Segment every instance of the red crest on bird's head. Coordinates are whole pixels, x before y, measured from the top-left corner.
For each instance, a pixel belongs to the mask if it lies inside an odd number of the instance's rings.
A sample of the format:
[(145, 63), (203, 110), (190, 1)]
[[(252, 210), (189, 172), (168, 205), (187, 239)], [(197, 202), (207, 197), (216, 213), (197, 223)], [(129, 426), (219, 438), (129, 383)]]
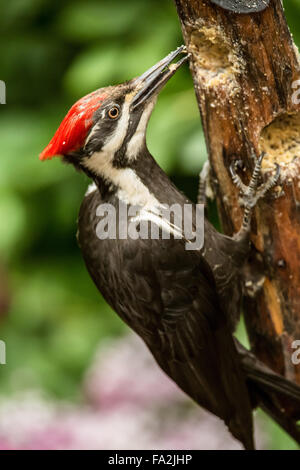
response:
[(85, 96), (76, 102), (69, 111), (61, 123), (55, 134), (50, 142), (40, 155), (40, 160), (44, 160), (49, 159), (57, 155), (65, 155), (69, 153), (80, 149), (84, 143), (87, 136), (88, 132), (92, 125), (92, 120), (94, 113), (102, 104), (107, 95), (102, 88), (90, 94)]

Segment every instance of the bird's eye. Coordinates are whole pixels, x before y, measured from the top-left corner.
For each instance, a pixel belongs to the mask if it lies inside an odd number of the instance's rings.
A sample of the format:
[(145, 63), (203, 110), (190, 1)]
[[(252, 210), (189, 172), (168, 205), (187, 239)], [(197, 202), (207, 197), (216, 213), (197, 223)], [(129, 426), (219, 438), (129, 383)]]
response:
[(120, 111), (118, 107), (116, 106), (114, 106), (110, 108), (108, 112), (108, 115), (110, 119), (117, 119), (119, 117)]

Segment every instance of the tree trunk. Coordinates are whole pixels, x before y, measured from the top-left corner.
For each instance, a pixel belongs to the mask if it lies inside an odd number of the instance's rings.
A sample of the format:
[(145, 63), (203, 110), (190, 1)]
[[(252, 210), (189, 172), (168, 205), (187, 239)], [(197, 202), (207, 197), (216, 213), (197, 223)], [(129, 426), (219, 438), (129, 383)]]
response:
[(246, 169), (246, 182), (254, 166), (253, 151), (257, 156), (263, 151), (267, 152), (263, 165), (263, 177), (267, 178), (274, 169), (276, 162), (281, 166), (280, 186), (256, 206), (251, 236), (253, 247), (249, 268), (253, 277), (253, 289), (258, 291), (255, 295), (246, 298), (244, 312), (252, 349), (256, 355), (274, 370), (300, 384), (300, 367), (292, 362), (293, 342), (300, 339), (300, 201), (300, 117), (299, 94), (300, 85), (299, 56), (286, 23), (281, 0), (271, 0), (268, 7), (259, 13), (237, 14), (215, 5), (209, 0), (175, 0), (182, 27), (185, 43), (192, 54), (191, 67), (213, 174), (213, 178), (219, 211), (225, 233), (231, 235), (240, 228), (243, 213), (238, 203), (238, 191), (232, 182), (228, 169), (232, 160), (242, 160)]

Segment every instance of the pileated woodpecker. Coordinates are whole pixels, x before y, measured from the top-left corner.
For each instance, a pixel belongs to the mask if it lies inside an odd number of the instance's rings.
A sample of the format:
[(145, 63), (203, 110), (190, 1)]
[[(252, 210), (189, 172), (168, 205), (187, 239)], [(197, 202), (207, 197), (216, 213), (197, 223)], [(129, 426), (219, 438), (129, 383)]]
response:
[[(204, 222), (205, 245), (197, 251), (187, 250), (184, 238), (175, 237), (173, 232), (169, 238), (147, 239), (115, 236), (100, 240), (97, 231), (99, 217), (98, 208), (103, 204), (110, 204), (119, 214), (121, 202), (129, 207), (138, 206), (143, 217), (162, 226), (165, 220), (156, 217), (160, 206), (176, 204), (181, 207), (192, 203), (175, 187), (150, 154), (146, 145), (146, 128), (160, 90), (188, 58), (184, 47), (180, 47), (139, 77), (120, 85), (100, 89), (79, 100), (70, 110), (51, 141), (39, 157), (43, 160), (58, 155), (94, 180), (94, 184), (85, 197), (80, 210), (78, 239), (88, 271), (102, 295), (123, 320), (143, 339), (159, 365), (178, 386), (200, 405), (224, 420), (232, 434), (248, 449), (254, 449), (253, 436), (252, 409), (260, 404), (286, 429), (298, 439), (296, 423), (287, 420), (272, 398), (274, 392), (287, 396), (300, 404), (300, 388), (268, 369), (233, 339), (231, 317), (237, 317), (242, 295), (241, 268), (249, 249), (249, 230), (252, 209), (258, 199), (277, 182), (279, 172), (260, 188), (256, 188), (262, 157), (258, 159), (249, 187), (243, 184), (232, 166), (231, 175), (243, 194), (245, 209), (243, 226), (236, 237), (230, 238), (217, 232), (208, 221)], [(172, 63), (181, 53), (185, 55), (176, 63)], [(171, 232), (175, 225), (165, 224)]]

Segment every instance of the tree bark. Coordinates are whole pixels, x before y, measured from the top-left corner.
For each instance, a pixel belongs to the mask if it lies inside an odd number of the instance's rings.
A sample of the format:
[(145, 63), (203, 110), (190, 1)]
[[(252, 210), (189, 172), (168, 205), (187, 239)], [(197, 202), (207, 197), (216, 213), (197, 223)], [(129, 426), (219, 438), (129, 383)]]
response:
[(245, 166), (245, 182), (249, 177), (254, 165), (253, 151), (257, 156), (263, 151), (267, 152), (263, 165), (263, 179), (267, 178), (274, 170), (275, 162), (281, 165), (281, 177), (279, 186), (255, 208), (251, 237), (253, 244), (249, 273), (252, 277), (253, 296), (245, 299), (244, 314), (253, 352), (274, 370), (300, 384), (300, 367), (292, 362), (293, 342), (300, 339), (300, 135), (300, 109), (297, 90), (300, 86), (299, 57), (286, 22), (281, 0), (271, 0), (268, 7), (259, 13), (237, 14), (215, 5), (209, 0), (175, 0), (186, 45), (192, 55), (191, 67), (212, 169), (214, 186), (220, 215), (225, 233), (231, 235), (240, 229), (243, 211), (238, 204), (238, 189), (233, 185), (229, 172), (229, 166), (233, 160), (242, 160)]

